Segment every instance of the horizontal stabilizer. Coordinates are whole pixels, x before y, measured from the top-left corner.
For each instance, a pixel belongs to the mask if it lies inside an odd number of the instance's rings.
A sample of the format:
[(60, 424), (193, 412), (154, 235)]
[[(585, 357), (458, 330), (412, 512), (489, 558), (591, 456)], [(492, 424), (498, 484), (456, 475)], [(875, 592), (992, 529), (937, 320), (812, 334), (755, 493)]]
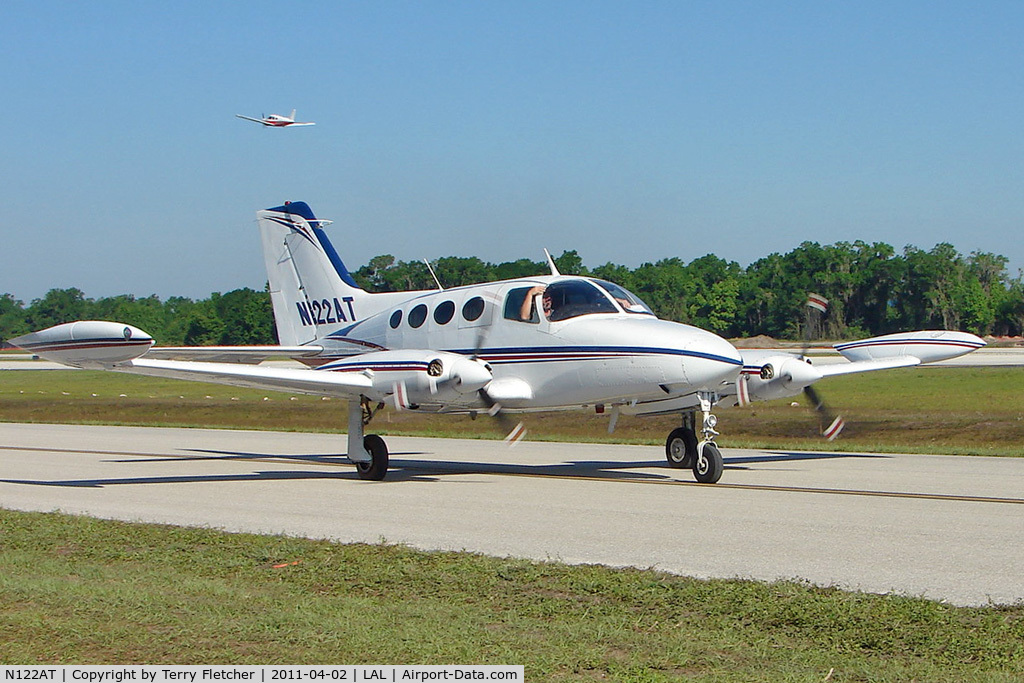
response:
[(281, 360), (311, 358), (318, 356), (325, 350), (320, 345), (298, 346), (277, 346), (255, 345), (250, 346), (152, 347), (146, 355), (146, 359), (199, 361), (233, 363), (259, 363), (266, 360)]

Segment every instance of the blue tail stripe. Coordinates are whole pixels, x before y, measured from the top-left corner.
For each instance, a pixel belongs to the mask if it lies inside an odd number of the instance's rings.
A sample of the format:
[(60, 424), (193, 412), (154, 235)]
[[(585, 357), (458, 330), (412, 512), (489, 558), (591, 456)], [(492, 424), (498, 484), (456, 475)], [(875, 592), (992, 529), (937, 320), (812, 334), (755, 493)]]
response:
[(314, 227), (314, 232), (319, 240), (325, 252), (341, 279), (349, 286), (358, 289), (359, 287), (347, 269), (324, 231), (318, 227)]
[(309, 222), (328, 258), (339, 276), (346, 285), (359, 289), (358, 285), (354, 280), (324, 231), (320, 228), (316, 218), (308, 204), (302, 201), (297, 201), (281, 206), (269, 209), (274, 212), (286, 213), (299, 216)]

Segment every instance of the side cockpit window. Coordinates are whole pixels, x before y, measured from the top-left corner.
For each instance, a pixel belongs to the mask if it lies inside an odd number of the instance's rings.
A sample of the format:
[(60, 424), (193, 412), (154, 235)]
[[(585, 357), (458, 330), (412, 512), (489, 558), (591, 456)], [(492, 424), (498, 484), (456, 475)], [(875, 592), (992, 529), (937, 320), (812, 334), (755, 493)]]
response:
[(519, 287), (511, 290), (506, 297), (504, 308), (504, 318), (511, 320), (533, 323), (539, 323), (539, 315), (533, 300), (538, 287)]

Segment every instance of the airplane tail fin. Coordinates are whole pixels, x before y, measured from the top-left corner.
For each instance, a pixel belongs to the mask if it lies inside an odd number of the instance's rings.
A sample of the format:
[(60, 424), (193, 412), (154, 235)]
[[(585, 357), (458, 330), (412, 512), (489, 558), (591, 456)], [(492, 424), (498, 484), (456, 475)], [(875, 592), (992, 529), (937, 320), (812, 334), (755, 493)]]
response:
[(290, 117), (292, 121), (295, 121), (296, 119), (296, 109), (294, 109), (291, 111), (291, 115)]
[(257, 212), (258, 221), (279, 341), (282, 345), (298, 345), (312, 342), (373, 312), (367, 305), (372, 295), (358, 287), (322, 228), (331, 222), (317, 219), (306, 202), (291, 202), (278, 207)]
[(360, 288), (342, 261), (323, 228), (332, 221), (317, 219), (306, 202), (290, 202), (278, 207), (259, 211), (257, 215), (279, 343), (285, 346), (309, 344), (401, 303), (422, 292), (369, 293)]

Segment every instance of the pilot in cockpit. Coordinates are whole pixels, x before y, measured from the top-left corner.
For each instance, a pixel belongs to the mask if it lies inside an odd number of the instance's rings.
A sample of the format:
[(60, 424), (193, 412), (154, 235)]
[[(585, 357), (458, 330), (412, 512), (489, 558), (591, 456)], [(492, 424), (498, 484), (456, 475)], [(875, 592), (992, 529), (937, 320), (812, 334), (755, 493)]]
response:
[(542, 295), (542, 307), (545, 317), (550, 319), (552, 310), (552, 299), (549, 293), (547, 293), (545, 285), (536, 285), (528, 290), (524, 298), (520, 312), (520, 319), (524, 321), (529, 321), (533, 319), (534, 300), (537, 295)]

